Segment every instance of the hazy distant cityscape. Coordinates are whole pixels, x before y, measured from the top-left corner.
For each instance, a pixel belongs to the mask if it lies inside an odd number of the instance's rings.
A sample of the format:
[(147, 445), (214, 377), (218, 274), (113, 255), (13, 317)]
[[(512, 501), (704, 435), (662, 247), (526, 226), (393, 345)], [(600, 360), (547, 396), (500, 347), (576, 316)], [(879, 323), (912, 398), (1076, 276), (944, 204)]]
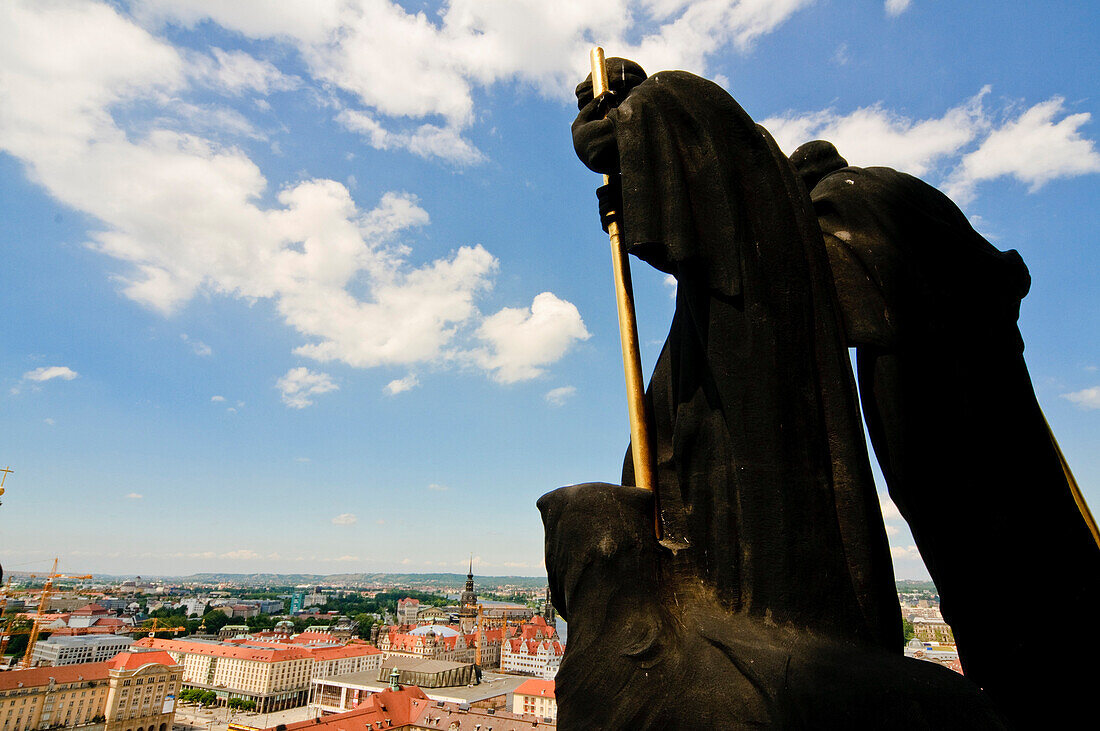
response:
[[(395, 704), (394, 694), (429, 700), (434, 711), (453, 719), (490, 716), (500, 729), (539, 720), (547, 728), (555, 725), (554, 679), (567, 642), (567, 629), (552, 606), (545, 579), (530, 577), (474, 577), (472, 563), (468, 574), (198, 574), (180, 577), (100, 577), (16, 572), (7, 576), (3, 592), (2, 667), (0, 674), (0, 718), (4, 731), (25, 731), (62, 726), (98, 731), (240, 731), (338, 723), (349, 713), (416, 724), (416, 718), (394, 719), (393, 707), (415, 708), (417, 703)], [(907, 654), (960, 670), (950, 631), (940, 616), (935, 588), (930, 582), (900, 581), (897, 594), (905, 615)]]

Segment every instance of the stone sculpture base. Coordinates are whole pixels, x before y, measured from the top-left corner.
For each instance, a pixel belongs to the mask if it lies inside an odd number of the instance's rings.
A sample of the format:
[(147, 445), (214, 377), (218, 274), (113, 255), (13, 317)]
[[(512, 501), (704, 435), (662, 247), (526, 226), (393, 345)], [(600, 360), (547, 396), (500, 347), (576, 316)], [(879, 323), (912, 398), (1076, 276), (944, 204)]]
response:
[(636, 488), (596, 483), (561, 488), (542, 497), (538, 503), (545, 525), (547, 565), (554, 605), (569, 624), (569, 642), (556, 681), (559, 729), (887, 728), (894, 729), (978, 729), (1007, 727), (986, 697), (969, 680), (941, 666), (858, 645), (844, 643), (797, 628), (778, 626), (767, 617), (749, 617), (722, 606), (708, 588), (680, 567), (684, 563), (654, 540), (652, 493)]

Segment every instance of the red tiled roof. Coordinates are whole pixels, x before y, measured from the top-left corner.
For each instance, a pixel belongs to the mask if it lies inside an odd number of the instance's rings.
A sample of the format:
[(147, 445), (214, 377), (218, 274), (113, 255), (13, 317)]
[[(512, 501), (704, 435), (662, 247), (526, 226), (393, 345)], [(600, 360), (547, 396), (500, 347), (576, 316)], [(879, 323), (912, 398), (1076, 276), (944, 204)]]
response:
[(264, 645), (264, 647), (246, 647), (227, 644), (152, 638), (144, 638), (133, 644), (142, 647), (149, 647), (177, 652), (268, 662), (277, 662), (310, 658), (308, 650), (298, 647), (279, 645), (275, 643), (251, 643)]
[(314, 729), (328, 731), (364, 731), (379, 728), (399, 728), (411, 724), (434, 704), (426, 696), (421, 689), (415, 686), (407, 686), (396, 691), (386, 689), (371, 695), (354, 710), (317, 719), (288, 724), (285, 731), (296, 731), (300, 729)]
[(553, 698), (555, 691), (555, 680), (530, 679), (524, 682), (513, 691), (516, 694), (520, 694)]
[(355, 657), (367, 656), (381, 654), (381, 650), (373, 646), (365, 644), (357, 644), (334, 647), (318, 647), (308, 648), (309, 653), (313, 656), (316, 661), (322, 661)]
[(93, 603), (81, 607), (73, 611), (72, 614), (85, 616), (97, 614), (103, 614), (107, 613), (107, 609), (100, 605)]
[(286, 731), (377, 731), (383, 729), (428, 728), (474, 730), (492, 728), (496, 731), (528, 731), (533, 728), (555, 728), (557, 724), (544, 722), (531, 715), (514, 714), (501, 709), (490, 713), (488, 709), (478, 708), (462, 709), (452, 702), (439, 705), (429, 700), (417, 686), (406, 686), (396, 691), (387, 689), (371, 695), (354, 710), (310, 720), (286, 725)]
[(111, 668), (117, 670), (134, 670), (152, 663), (157, 663), (171, 667), (177, 666), (177, 662), (165, 651), (160, 650), (149, 652), (138, 652), (124, 651), (114, 656), (108, 663)]
[(58, 684), (62, 684), (93, 680), (107, 680), (109, 668), (109, 662), (96, 662), (61, 666), (57, 666), (0, 672), (0, 690), (9, 690), (19, 688), (29, 688), (49, 685), (50, 677)]

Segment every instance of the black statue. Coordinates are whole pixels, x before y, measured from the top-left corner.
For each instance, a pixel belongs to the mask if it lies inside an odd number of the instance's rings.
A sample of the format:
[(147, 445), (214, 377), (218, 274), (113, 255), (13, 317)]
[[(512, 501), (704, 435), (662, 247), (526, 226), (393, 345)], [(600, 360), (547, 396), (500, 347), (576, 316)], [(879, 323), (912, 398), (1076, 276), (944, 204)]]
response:
[[(577, 88), (581, 109), (572, 130), (579, 158), (595, 171), (621, 177), (623, 239), (631, 253), (678, 279), (676, 315), (647, 392), (655, 431), (657, 491), (597, 484), (562, 488), (540, 499), (547, 536), (547, 563), (555, 605), (570, 624), (570, 642), (556, 682), (562, 728), (653, 729), (661, 728), (816, 727), (1000, 728), (1000, 719), (976, 686), (945, 669), (902, 658), (900, 619), (885, 535), (861, 429), (845, 334), (824, 243), (809, 196), (786, 157), (723, 89), (684, 71), (646, 75), (634, 62), (608, 59), (611, 92), (593, 101), (590, 80)], [(653, 536), (654, 499), (663, 533), (660, 545)], [(622, 483), (634, 482), (629, 463)]]
[[(982, 687), (1013, 722), (1024, 728), (1052, 727), (1087, 710), (1097, 674), (1080, 671), (1077, 648), (1100, 600), (1100, 550), (1075, 503), (1061, 461), (1035, 397), (1023, 356), (1023, 343), (1016, 324), (1020, 302), (1030, 288), (1029, 272), (1016, 251), (1000, 252), (975, 231), (961, 211), (946, 196), (920, 180), (888, 168), (851, 168), (830, 143), (818, 141), (801, 146), (790, 158), (811, 194), (825, 239), (850, 344), (857, 347), (862, 402), (869, 433), (893, 499), (905, 517), (940, 594), (943, 615), (953, 628), (965, 674)], [(1009, 586), (1029, 597), (1019, 612), (1003, 606)], [(1037, 667), (1021, 659), (1040, 656)]]

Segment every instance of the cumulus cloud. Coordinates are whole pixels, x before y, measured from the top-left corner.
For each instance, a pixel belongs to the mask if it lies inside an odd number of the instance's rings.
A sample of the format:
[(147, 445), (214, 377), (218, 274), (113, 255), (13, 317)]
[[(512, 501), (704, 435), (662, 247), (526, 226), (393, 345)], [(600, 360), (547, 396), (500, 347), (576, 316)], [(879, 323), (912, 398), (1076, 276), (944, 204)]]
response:
[[(14, 1), (0, 4), (0, 86), (5, 94), (0, 116), (0, 149), (21, 161), (29, 176), (60, 202), (99, 221), (88, 235), (89, 246), (127, 266), (118, 279), (126, 297), (167, 315), (200, 295), (224, 295), (250, 302), (267, 299), (306, 342), (295, 352), (321, 362), (337, 360), (355, 367), (473, 364), (505, 383), (536, 377), (588, 334), (574, 306), (548, 292), (536, 297), (529, 310), (509, 306), (485, 318), (477, 301), (491, 291), (500, 262), (480, 245), (455, 246), (448, 255), (429, 261), (417, 261), (405, 239), (429, 219), (413, 195), (399, 190), (383, 194), (374, 207), (361, 207), (341, 182), (304, 177), (274, 186), (245, 151), (225, 138), (262, 138), (244, 112), (271, 109), (261, 98), (235, 109), (194, 101), (195, 90), (260, 96), (307, 87), (326, 102), (335, 118), (379, 149), (401, 151), (463, 167), (485, 159), (466, 134), (477, 121), (475, 96), (495, 84), (516, 83), (551, 97), (566, 99), (584, 70), (593, 37), (653, 68), (681, 67), (704, 73), (708, 56), (730, 43), (744, 49), (779, 26), (811, 0), (611, 1), (595, 5), (581, 0), (449, 0), (436, 15), (409, 11), (389, 0), (318, 0), (309, 4), (203, 0), (136, 0), (131, 4)], [(185, 27), (209, 22), (249, 40), (271, 40), (303, 62), (303, 78), (287, 75), (275, 61), (216, 47), (181, 50), (161, 34), (168, 24)], [(198, 354), (208, 354), (209, 346), (189, 340)], [(530, 351), (508, 342), (514, 334)], [(310, 399), (291, 397), (298, 408)]]
[(1010, 177), (1028, 185), (1032, 193), (1052, 180), (1100, 171), (1100, 155), (1093, 141), (1082, 137), (1080, 128), (1091, 120), (1088, 112), (1063, 116), (1065, 102), (1059, 96), (1031, 107), (987, 136), (976, 150), (965, 155), (961, 163), (948, 179), (944, 189), (950, 196), (964, 200), (972, 199), (976, 183), (1001, 177)]
[(908, 9), (911, 3), (911, 0), (885, 0), (885, 10), (888, 15), (892, 17), (896, 17)]
[(1061, 397), (1066, 399), (1074, 403), (1080, 408), (1087, 410), (1093, 410), (1100, 409), (1100, 385), (1074, 392), (1062, 394)]
[(427, 486), (429, 490), (441, 492), (449, 490), (449, 487), (445, 485), (436, 483), (432, 483)]
[(226, 400), (224, 396), (219, 395), (215, 395), (211, 397), (211, 401), (214, 402), (223, 402)]
[(40, 367), (22, 374), (24, 379), (35, 382), (44, 382), (56, 379), (68, 380), (72, 380), (78, 377), (78, 373), (66, 366), (51, 366), (47, 367)]
[(907, 560), (922, 561), (922, 558), (915, 544), (906, 546), (890, 546), (891, 557), (896, 561), (901, 560)]
[(575, 386), (563, 386), (552, 389), (545, 394), (545, 399), (551, 406), (558, 407), (562, 406), (567, 401), (577, 392)]
[(887, 494), (883, 493), (878, 494), (881, 512), (885, 521), (904, 521), (903, 517), (897, 507)]
[(132, 499), (136, 500), (143, 499), (144, 495), (134, 492), (132, 492), (124, 496), (128, 499)]
[(332, 524), (342, 526), (353, 525), (358, 522), (358, 518), (355, 514), (349, 513), (343, 513), (331, 519)]
[(312, 371), (305, 367), (298, 367), (291, 369), (278, 380), (277, 385), (283, 401), (287, 406), (298, 409), (302, 409), (314, 404), (312, 397), (339, 389), (327, 373)]
[(574, 342), (590, 338), (576, 307), (547, 291), (535, 297), (529, 309), (505, 308), (484, 320), (476, 335), (489, 346), (474, 354), (476, 361), (502, 383), (511, 383), (536, 377), (544, 372), (544, 367), (560, 359)]
[(989, 124), (983, 109), (983, 100), (991, 90), (986, 86), (977, 95), (946, 112), (942, 117), (923, 120), (914, 120), (877, 105), (857, 109), (847, 114), (841, 114), (832, 109), (803, 113), (792, 112), (765, 120), (761, 123), (772, 133), (780, 147), (789, 154), (802, 143), (815, 139), (828, 139), (852, 165), (863, 166), (879, 165), (892, 167), (920, 176), (928, 172), (935, 164), (972, 141)]
[(413, 389), (419, 385), (418, 377), (414, 374), (410, 374), (405, 377), (400, 379), (395, 379), (386, 384), (383, 390), (390, 395), (395, 395)]
[(973, 199), (977, 183), (1007, 176), (1027, 184), (1032, 193), (1054, 179), (1100, 172), (1100, 157), (1095, 142), (1084, 137), (1080, 129), (1091, 120), (1089, 113), (1064, 114), (1065, 101), (1058, 96), (1034, 105), (1018, 115), (997, 123), (1006, 112), (995, 114), (985, 108), (991, 88), (987, 85), (975, 96), (948, 110), (943, 116), (916, 121), (875, 104), (843, 114), (831, 109), (808, 112), (790, 112), (763, 121), (782, 149), (789, 153), (802, 143), (814, 139), (826, 139), (834, 143), (850, 164), (860, 166), (885, 165), (919, 176), (939, 177), (944, 192), (962, 205)]
[[(354, 124), (378, 147), (397, 147), (467, 163), (479, 160), (481, 154), (458, 134), (474, 120), (474, 91), (500, 82), (519, 81), (553, 97), (567, 97), (584, 69), (593, 37), (650, 68), (682, 68), (704, 73), (707, 57), (729, 43), (746, 50), (757, 38), (772, 31), (813, 0), (773, 0), (769, 2), (738, 0), (651, 0), (642, 3), (614, 0), (596, 4), (580, 0), (546, 3), (541, 0), (449, 0), (434, 18), (422, 12), (409, 12), (391, 0), (368, 0), (354, 4), (331, 0), (310, 4), (310, 13), (284, 2), (277, 8), (252, 0), (225, 3), (213, 0), (143, 0), (136, 5), (137, 16), (149, 24), (166, 21), (193, 25), (206, 19), (251, 38), (273, 38), (295, 46), (315, 79), (339, 88), (356, 98), (365, 111), (341, 118), (345, 124)], [(376, 121), (376, 114), (395, 119), (442, 118), (444, 125), (392, 132)]]

